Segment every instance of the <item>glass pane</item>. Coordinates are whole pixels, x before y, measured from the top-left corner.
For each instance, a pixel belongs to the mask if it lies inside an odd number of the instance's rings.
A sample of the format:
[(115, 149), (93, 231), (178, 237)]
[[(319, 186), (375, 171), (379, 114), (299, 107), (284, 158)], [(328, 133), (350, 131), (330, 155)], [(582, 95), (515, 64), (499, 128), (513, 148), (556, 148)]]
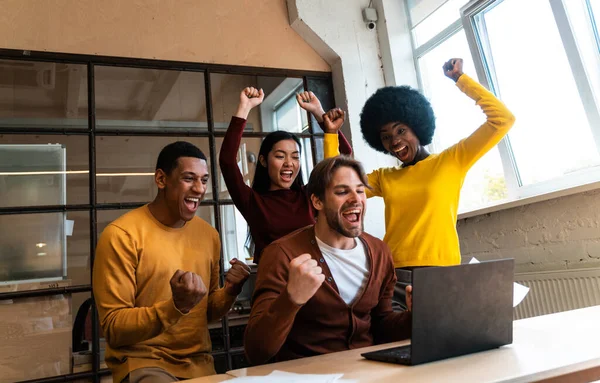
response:
[[(190, 142), (201, 149), (209, 161), (208, 165), (210, 170), (209, 138), (176, 137), (150, 137), (105, 136), (96, 138), (97, 203), (150, 202), (156, 196), (157, 190), (154, 179), (156, 163), (159, 154), (163, 147), (170, 143), (181, 140)], [(209, 180), (208, 189), (205, 195), (205, 199), (212, 200), (212, 185)]]
[(592, 13), (596, 36), (600, 35), (600, 1), (596, 0), (589, 0), (590, 6)]
[[(102, 232), (110, 223), (114, 221), (121, 216), (132, 210), (133, 209), (119, 209), (115, 210), (97, 210), (97, 232), (98, 238)], [(212, 226), (215, 227), (214, 218), (214, 211), (212, 206), (203, 205), (198, 208), (196, 215), (207, 222)]]
[[(323, 137), (315, 137), (315, 143), (316, 149), (315, 154), (316, 152), (316, 161), (317, 163), (323, 160), (324, 158), (324, 141)], [(310, 175), (310, 171), (306, 174)]]
[(466, 4), (469, 0), (449, 0), (421, 22), (413, 28), (413, 34), (415, 42), (415, 46), (420, 46), (428, 41), (456, 21), (460, 19), (460, 8)]
[[(247, 185), (251, 186), (253, 181), (261, 143), (263, 139), (259, 138), (243, 138), (240, 145), (237, 155), (238, 165), (240, 170)], [(219, 199), (229, 199), (230, 195), (228, 191), (219, 164)], [(216, 140), (217, 153), (219, 153), (224, 139), (219, 137)]]
[(247, 223), (239, 211), (232, 205), (220, 205), (221, 223), (221, 239), (224, 257), (224, 267), (226, 271), (230, 268), (229, 261), (236, 258), (247, 263), (252, 262), (253, 256), (250, 252), (248, 238), (249, 231)]
[(154, 128), (158, 129), (169, 128), (188, 128), (195, 131), (207, 132), (205, 86), (204, 74), (200, 72), (185, 72), (169, 70), (95, 66), (95, 78), (96, 126), (98, 130), (107, 129), (123, 129)]
[[(336, 107), (335, 102), (333, 89), (332, 85), (331, 78), (320, 78), (308, 77), (307, 82), (308, 90), (311, 91), (318, 97), (325, 112), (335, 107)], [(322, 130), (313, 116), (311, 116), (312, 124), (314, 133), (322, 133)]]
[[(544, 0), (532, 0), (525, 2), (513, 0), (506, 0), (482, 15), (489, 39), (491, 54), (485, 59), (493, 63), (497, 89), (503, 100), (517, 117), (516, 124), (509, 134), (511, 144), (522, 184), (528, 185), (558, 177), (600, 164), (600, 160), (591, 131), (552, 12), (550, 4)], [(551, 78), (552, 92), (537, 92), (534, 98), (526, 89), (547, 89)], [(531, 28), (531, 17), (536, 14), (535, 28)], [(510, 23), (511, 28), (505, 28)]]
[[(444, 75), (442, 69), (444, 62), (453, 57), (460, 57), (464, 59), (464, 72), (472, 77), (476, 77), (474, 68), (464, 31), (460, 31), (422, 57), (419, 61), (420, 73), (425, 93), (430, 100), (436, 116), (436, 130), (433, 144), (435, 152), (439, 152), (455, 144), (462, 139), (467, 137), (485, 121), (485, 116), (479, 107), (456, 87), (455, 83)], [(493, 148), (473, 166), (468, 173), (462, 188), (459, 208), (460, 212), (468, 211), (507, 199), (508, 195), (500, 156), (497, 148)]]
[(237, 108), (241, 91), (247, 87), (263, 88), (265, 95), (263, 103), (251, 111), (248, 117), (248, 121), (245, 132), (269, 132), (277, 130), (285, 130), (297, 133), (301, 132), (304, 126), (299, 107), (295, 101), (295, 93), (303, 89), (302, 78), (292, 78), (221, 74), (211, 74), (212, 106), (215, 131), (225, 132), (233, 115)]
[(87, 136), (61, 135), (10, 135), (0, 135), (0, 206), (4, 207), (79, 204), (89, 203), (88, 140)]
[(87, 69), (85, 65), (14, 60), (0, 60), (0, 127), (26, 128), (79, 128), (88, 129), (87, 86)]
[(0, 370), (2, 370), (0, 381), (4, 383), (44, 378), (71, 373), (71, 353), (73, 320), (76, 314), (71, 307), (78, 307), (71, 302), (82, 301), (90, 297), (90, 292), (77, 294), (61, 294), (49, 296), (17, 299), (0, 303), (0, 335), (3, 339), (0, 343), (0, 354), (11, 356), (0, 359)]
[[(591, 1), (588, 8), (588, 1), (584, 0), (575, 0), (564, 2), (565, 9), (567, 10), (570, 26), (576, 40), (579, 54), (585, 68), (585, 74), (594, 94), (597, 105), (600, 98), (600, 37), (598, 33), (598, 22), (600, 22), (598, 11), (600, 8), (600, 1), (596, 0)], [(595, 16), (593, 6), (597, 7)]]
[[(89, 212), (70, 212), (68, 213), (52, 213), (9, 215), (0, 215), (0, 225), (3, 229), (0, 233), (0, 285), (20, 283), (33, 283), (43, 281), (58, 281), (69, 280), (70, 285), (88, 284), (90, 280), (89, 275)], [(29, 290), (34, 287), (22, 287)]]

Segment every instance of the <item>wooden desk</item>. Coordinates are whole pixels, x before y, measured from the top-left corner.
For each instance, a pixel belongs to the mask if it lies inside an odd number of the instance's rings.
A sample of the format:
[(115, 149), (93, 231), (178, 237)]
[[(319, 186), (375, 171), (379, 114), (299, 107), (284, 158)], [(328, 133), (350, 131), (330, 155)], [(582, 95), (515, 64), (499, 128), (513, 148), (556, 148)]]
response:
[(493, 350), (411, 367), (366, 360), (359, 355), (364, 352), (408, 344), (406, 341), (341, 352), (250, 368), (229, 371), (228, 374), (239, 377), (266, 375), (275, 370), (299, 373), (325, 374), (344, 373), (344, 379), (354, 379), (360, 382), (433, 382), (438, 381), (453, 382), (529, 382), (550, 379), (554, 382), (565, 381), (576, 382), (600, 379), (600, 306), (514, 321), (513, 344)]
[(233, 379), (234, 379), (234, 377), (230, 375), (224, 374), (219, 374), (215, 375), (209, 376), (198, 378), (197, 378), (186, 380), (186, 383), (188, 382), (193, 383), (218, 383)]

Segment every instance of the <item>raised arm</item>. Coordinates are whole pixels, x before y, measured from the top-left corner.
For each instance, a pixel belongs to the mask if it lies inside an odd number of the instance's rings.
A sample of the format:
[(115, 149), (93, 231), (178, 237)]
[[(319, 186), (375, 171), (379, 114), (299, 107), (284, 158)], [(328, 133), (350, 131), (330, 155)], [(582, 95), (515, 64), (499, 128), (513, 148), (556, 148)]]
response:
[(313, 296), (324, 281), (324, 276), (316, 261), (307, 253), (291, 259), (278, 245), (270, 245), (263, 252), (259, 266), (251, 313), (246, 329), (244, 342), (246, 355), (249, 361), (253, 364), (265, 363), (274, 357), (284, 344), (293, 325), (296, 315), (303, 305)]
[(252, 191), (250, 187), (246, 185), (237, 163), (237, 154), (240, 144), (248, 115), (252, 108), (260, 104), (264, 98), (264, 91), (249, 87), (243, 90), (240, 94), (240, 102), (236, 112), (232, 118), (222, 144), (219, 156), (219, 163), (223, 177), (230, 195), (237, 208), (243, 213), (247, 212)]
[(339, 126), (334, 130), (329, 129), (326, 125), (324, 119), (326, 113), (325, 113), (317, 96), (311, 91), (305, 91), (297, 94), (296, 98), (301, 108), (311, 113), (314, 117), (325, 134), (324, 141), (324, 158), (329, 158), (339, 155), (340, 153), (348, 156), (352, 155), (352, 149), (349, 143), (341, 131), (340, 128), (343, 123), (344, 119), (343, 111), (338, 108), (332, 109), (332, 111), (336, 110), (342, 113), (342, 120)]
[[(138, 253), (132, 240), (126, 232), (117, 226), (109, 225), (103, 232), (98, 243), (93, 272), (93, 292), (98, 311), (101, 326), (108, 343), (114, 348), (135, 344), (155, 337), (177, 323), (181, 317), (199, 303), (206, 294), (206, 290), (200, 278), (195, 274), (178, 270), (170, 281), (172, 297), (166, 300), (158, 302), (150, 307), (135, 307), (136, 291), (136, 271), (138, 263)], [(169, 285), (165, 282), (164, 288), (168, 289)]]
[(462, 140), (448, 150), (456, 159), (465, 172), (478, 160), (486, 153), (499, 143), (514, 124), (515, 120), (514, 115), (507, 109), (505, 105), (490, 92), (481, 85), (462, 72), (462, 67), (463, 63), (462, 59), (452, 59), (444, 64), (444, 74), (455, 81), (459, 89), (469, 97), (474, 100), (486, 115), (486, 122), (484, 123), (467, 138)]

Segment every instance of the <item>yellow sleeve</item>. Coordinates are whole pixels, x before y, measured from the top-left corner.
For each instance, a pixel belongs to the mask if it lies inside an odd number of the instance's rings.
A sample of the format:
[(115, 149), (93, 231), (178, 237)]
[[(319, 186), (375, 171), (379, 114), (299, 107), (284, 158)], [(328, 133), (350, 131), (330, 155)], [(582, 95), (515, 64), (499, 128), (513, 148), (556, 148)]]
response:
[(506, 135), (515, 122), (515, 117), (506, 107), (503, 103), (499, 100), (490, 92), (474, 80), (465, 74), (462, 74), (457, 82), (458, 88), (469, 97), (474, 100), (486, 115), (486, 122), (468, 137), (447, 150), (453, 154), (460, 166), (466, 171), (478, 160), (491, 149), (500, 142), (502, 138)]
[(215, 232), (215, 236), (213, 239), (213, 258), (208, 296), (207, 318), (209, 322), (215, 321), (221, 319), (230, 309), (236, 298), (236, 296), (229, 295), (224, 288), (219, 288), (220, 260), (220, 241), (217, 233)]
[(176, 309), (172, 298), (157, 303), (150, 307), (135, 307), (136, 283), (136, 269), (138, 264), (137, 251), (132, 239), (123, 229), (111, 224), (103, 231), (97, 246), (93, 271), (93, 292), (99, 316), (101, 326), (107, 341), (111, 347), (116, 348), (135, 344), (155, 337), (178, 322), (180, 318), (184, 315)]
[(369, 185), (370, 185), (371, 189), (367, 188), (365, 189), (366, 191), (367, 199), (375, 196), (382, 196), (381, 186), (380, 181), (381, 173), (381, 169), (377, 169), (367, 175)]
[(337, 133), (324, 133), (324, 158), (329, 158), (334, 157), (340, 155), (339, 146), (339, 138)]

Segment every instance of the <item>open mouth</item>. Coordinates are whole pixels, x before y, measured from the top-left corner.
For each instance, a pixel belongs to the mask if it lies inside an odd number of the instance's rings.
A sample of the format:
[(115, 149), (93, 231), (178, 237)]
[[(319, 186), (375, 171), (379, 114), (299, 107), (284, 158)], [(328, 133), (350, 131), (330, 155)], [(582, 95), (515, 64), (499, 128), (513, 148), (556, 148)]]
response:
[(394, 152), (399, 159), (401, 159), (406, 158), (406, 157), (408, 154), (408, 146), (406, 145), (404, 145), (394, 150)]
[(195, 212), (197, 210), (200, 199), (198, 198), (192, 197), (188, 197), (184, 199), (184, 201), (186, 206), (191, 212)]
[(292, 180), (293, 175), (293, 171), (291, 170), (285, 170), (280, 172), (281, 179), (285, 182), (291, 182)]
[(362, 213), (360, 209), (351, 209), (346, 211), (344, 211), (341, 215), (345, 218), (344, 219), (353, 224), (360, 222), (361, 215)]

